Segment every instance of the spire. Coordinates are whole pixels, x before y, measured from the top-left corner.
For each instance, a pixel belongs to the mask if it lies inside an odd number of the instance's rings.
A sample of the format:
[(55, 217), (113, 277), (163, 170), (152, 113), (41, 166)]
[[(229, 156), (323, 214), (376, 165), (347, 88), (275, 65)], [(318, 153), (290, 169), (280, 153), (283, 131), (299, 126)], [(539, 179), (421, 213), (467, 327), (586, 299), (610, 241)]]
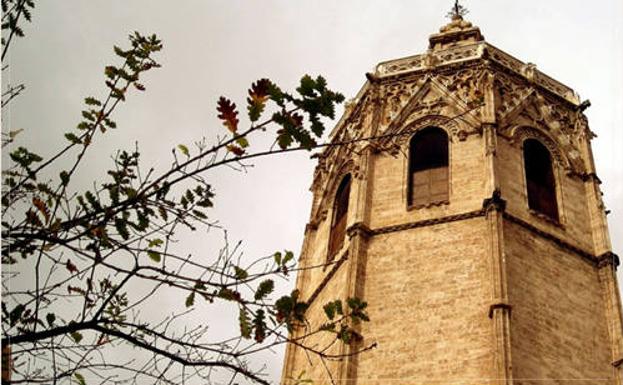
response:
[(484, 39), (478, 27), (473, 26), (471, 22), (462, 19), (469, 12), (466, 8), (459, 4), (459, 0), (455, 0), (453, 8), (446, 16), (452, 20), (449, 23), (440, 28), (439, 33), (431, 35), (429, 39), (430, 44), (429, 48), (435, 50), (445, 49), (454, 46), (475, 43)]
[(455, 0), (455, 4), (450, 12), (448, 12), (447, 17), (451, 19), (452, 20), (462, 20), (464, 15), (465, 15), (470, 12), (466, 9), (466, 8), (459, 4), (459, 0)]

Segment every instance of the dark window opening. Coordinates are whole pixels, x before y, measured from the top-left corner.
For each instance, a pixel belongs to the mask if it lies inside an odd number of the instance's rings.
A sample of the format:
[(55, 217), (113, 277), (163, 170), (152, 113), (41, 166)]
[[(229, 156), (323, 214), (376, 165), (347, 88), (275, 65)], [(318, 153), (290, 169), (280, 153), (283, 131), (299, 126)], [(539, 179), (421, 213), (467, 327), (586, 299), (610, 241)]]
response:
[(529, 208), (541, 213), (557, 221), (558, 215), (555, 181), (550, 153), (546, 147), (537, 140), (533, 139), (529, 139), (524, 142), (523, 147), (528, 199)]
[(337, 190), (334, 203), (332, 222), (329, 243), (328, 259), (331, 260), (341, 248), (345, 239), (346, 225), (350, 191), (350, 186), (351, 178), (349, 173), (342, 180)]
[(409, 162), (408, 203), (411, 206), (417, 206), (447, 201), (449, 198), (449, 176), (448, 137), (445, 131), (436, 127), (430, 127), (416, 133), (410, 141)]

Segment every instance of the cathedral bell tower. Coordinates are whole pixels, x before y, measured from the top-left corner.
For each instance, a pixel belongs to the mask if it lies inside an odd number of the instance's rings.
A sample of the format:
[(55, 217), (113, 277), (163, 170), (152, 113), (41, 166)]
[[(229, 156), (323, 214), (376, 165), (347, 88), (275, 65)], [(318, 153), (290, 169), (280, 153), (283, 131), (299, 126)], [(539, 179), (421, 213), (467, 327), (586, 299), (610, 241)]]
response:
[[(305, 344), (325, 348), (326, 353), (346, 356), (341, 361), (324, 360), (290, 344), (287, 349), (282, 384), (294, 384), (301, 371), (316, 384), (384, 385), (389, 384), (568, 384), (573, 385), (622, 384), (623, 369), (621, 307), (615, 272), (619, 259), (612, 253), (598, 178), (595, 171), (590, 142), (594, 135), (583, 112), (587, 106), (572, 89), (486, 42), (479, 29), (464, 19), (460, 6), (454, 8), (451, 22), (432, 35), (427, 53), (380, 63), (351, 103), (330, 136), (334, 143), (348, 143), (329, 147), (319, 155), (312, 185), (313, 203), (300, 259), (302, 268), (327, 264), (325, 268), (302, 269), (296, 286), (309, 305), (307, 316), (316, 326), (325, 320), (323, 304), (333, 299), (357, 296), (367, 301), (371, 321), (358, 325), (365, 340), (348, 345), (330, 344), (332, 336), (320, 334), (309, 337)], [(358, 355), (350, 354), (375, 341), (377, 348)], [(305, 330), (294, 330), (293, 337), (302, 336)]]

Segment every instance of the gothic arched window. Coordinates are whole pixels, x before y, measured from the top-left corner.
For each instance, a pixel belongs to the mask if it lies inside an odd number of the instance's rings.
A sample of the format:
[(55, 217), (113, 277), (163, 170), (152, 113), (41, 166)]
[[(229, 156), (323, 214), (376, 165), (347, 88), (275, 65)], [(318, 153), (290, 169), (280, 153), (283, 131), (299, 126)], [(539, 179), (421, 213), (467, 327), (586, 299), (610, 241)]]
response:
[(551, 156), (550, 152), (542, 143), (535, 139), (526, 139), (523, 144), (523, 150), (529, 208), (545, 215), (555, 220), (558, 220), (558, 213), (555, 181)]
[(417, 206), (447, 201), (449, 198), (449, 176), (448, 137), (445, 131), (436, 127), (430, 127), (416, 133), (410, 141), (409, 158), (408, 191), (408, 202), (409, 206)]
[(350, 174), (346, 174), (341, 181), (336, 193), (334, 202), (329, 243), (328, 259), (331, 260), (341, 248), (345, 239), (346, 225), (349, 201), (351, 178)]

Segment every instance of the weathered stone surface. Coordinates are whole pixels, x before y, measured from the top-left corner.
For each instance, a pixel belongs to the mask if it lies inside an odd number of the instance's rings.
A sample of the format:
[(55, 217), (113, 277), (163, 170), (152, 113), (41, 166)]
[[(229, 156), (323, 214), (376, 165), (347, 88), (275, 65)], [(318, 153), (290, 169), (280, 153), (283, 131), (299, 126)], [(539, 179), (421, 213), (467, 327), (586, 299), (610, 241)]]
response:
[[(335, 142), (353, 141), (347, 145), (329, 147), (320, 155), (312, 186), (314, 198), (300, 263), (309, 268), (298, 274), (297, 287), (310, 303), (308, 314), (312, 328), (325, 322), (323, 303), (338, 298), (361, 296), (368, 302), (371, 321), (360, 326), (365, 339), (360, 345), (346, 346), (334, 343), (331, 334), (317, 334), (305, 340), (305, 344), (331, 355), (348, 355), (340, 361), (323, 360), (299, 347), (288, 346), (282, 382), (289, 385), (302, 372), (316, 384), (571, 384), (621, 384), (623, 349), (620, 301), (615, 274), (617, 259), (612, 252), (590, 145), (592, 136), (577, 95), (571, 89), (485, 42), (479, 30), (458, 16), (432, 38), (428, 53), (379, 64), (331, 134)], [(410, 208), (407, 199), (409, 139), (416, 131), (433, 125), (446, 131), (449, 138), (449, 201)], [(525, 139), (537, 139), (551, 153), (559, 215), (557, 220), (529, 209), (522, 147)], [(337, 257), (325, 266), (337, 183), (349, 172), (352, 176), (347, 225), (349, 235)], [(356, 357), (351, 352), (375, 342), (378, 347)], [(297, 339), (307, 332), (302, 328), (291, 335)]]

